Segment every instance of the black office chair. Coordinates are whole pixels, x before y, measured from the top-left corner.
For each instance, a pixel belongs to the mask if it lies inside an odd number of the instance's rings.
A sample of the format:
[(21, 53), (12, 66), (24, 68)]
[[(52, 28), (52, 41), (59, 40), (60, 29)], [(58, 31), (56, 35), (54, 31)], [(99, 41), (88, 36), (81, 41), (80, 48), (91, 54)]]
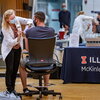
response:
[[(57, 68), (56, 63), (57, 63), (54, 59), (53, 61), (53, 56), (55, 44), (55, 36), (54, 38), (50, 38), (38, 39), (29, 38), (28, 40), (29, 44), (28, 42), (29, 46), (29, 60), (26, 64), (26, 71), (34, 77), (35, 76), (33, 75), (38, 76), (39, 80), (39, 87), (35, 87), (37, 88), (37, 91), (33, 91), (29, 93), (24, 93), (21, 95), (34, 95), (38, 94), (39, 96), (40, 97), (36, 99), (39, 100), (40, 100), (41, 97), (42, 99), (42, 95), (54, 95), (52, 96), (60, 95), (59, 98), (62, 99), (61, 93), (59, 92), (54, 92), (54, 90), (44, 90), (44, 86), (42, 86), (42, 76), (48, 74), (53, 73)], [(30, 86), (32, 87), (31, 84)]]

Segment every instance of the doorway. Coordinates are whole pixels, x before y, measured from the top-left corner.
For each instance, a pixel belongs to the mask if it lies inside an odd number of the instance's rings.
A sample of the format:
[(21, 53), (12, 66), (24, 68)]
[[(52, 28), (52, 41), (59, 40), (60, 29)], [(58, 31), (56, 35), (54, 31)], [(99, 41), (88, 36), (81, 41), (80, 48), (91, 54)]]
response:
[(77, 12), (82, 11), (82, 0), (68, 0), (68, 10), (70, 11), (71, 15), (71, 23), (70, 27), (71, 25), (70, 29), (72, 30), (74, 19), (76, 18), (77, 14)]

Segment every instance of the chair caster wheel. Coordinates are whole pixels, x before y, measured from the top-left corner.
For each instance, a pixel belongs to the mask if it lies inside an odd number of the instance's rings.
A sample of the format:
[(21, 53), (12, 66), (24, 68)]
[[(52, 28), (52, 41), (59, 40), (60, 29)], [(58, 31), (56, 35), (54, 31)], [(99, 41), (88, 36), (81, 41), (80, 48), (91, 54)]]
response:
[(59, 97), (59, 100), (63, 99), (62, 98), (61, 94)]
[(40, 99), (39, 100), (42, 98), (42, 95), (39, 96)]
[(54, 93), (53, 96), (56, 96)]
[(32, 94), (29, 94), (30, 97), (32, 97)]
[(44, 94), (44, 96), (48, 96), (48, 94)]

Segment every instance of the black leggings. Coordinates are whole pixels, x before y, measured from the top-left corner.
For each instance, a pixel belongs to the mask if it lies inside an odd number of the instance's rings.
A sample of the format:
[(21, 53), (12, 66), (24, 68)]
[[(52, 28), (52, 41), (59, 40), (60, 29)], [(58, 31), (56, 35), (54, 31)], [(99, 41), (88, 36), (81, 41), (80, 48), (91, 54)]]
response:
[(11, 92), (14, 91), (15, 87), (15, 85), (16, 77), (19, 65), (20, 61), (21, 52), (21, 48), (17, 49), (12, 49), (8, 55), (5, 60), (6, 66), (6, 74), (5, 81), (7, 89), (7, 91)]

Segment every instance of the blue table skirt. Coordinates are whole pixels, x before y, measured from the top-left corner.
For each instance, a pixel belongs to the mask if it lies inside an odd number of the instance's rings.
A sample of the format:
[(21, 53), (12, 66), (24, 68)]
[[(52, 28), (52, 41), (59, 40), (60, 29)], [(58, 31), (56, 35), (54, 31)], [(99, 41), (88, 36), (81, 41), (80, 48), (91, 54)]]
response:
[(61, 77), (64, 81), (64, 83), (80, 82), (95, 83), (100, 83), (100, 47), (77, 47), (75, 48), (69, 47), (64, 49), (63, 64), (61, 71)]

